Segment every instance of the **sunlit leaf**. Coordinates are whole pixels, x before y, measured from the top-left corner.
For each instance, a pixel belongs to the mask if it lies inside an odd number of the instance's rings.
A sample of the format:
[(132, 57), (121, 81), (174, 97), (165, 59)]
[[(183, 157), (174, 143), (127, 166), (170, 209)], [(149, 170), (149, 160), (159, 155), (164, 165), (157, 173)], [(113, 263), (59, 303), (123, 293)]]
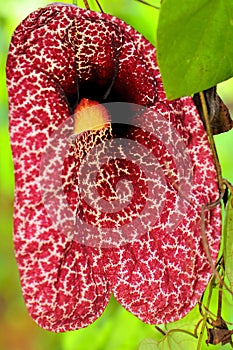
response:
[(188, 332), (193, 333), (196, 325), (201, 317), (199, 312), (198, 305), (189, 312), (186, 316), (179, 320), (175, 322), (166, 325), (160, 326), (161, 330), (167, 335), (162, 337), (159, 332), (155, 331), (155, 335), (157, 339), (146, 338), (142, 340), (138, 349), (139, 350), (182, 350), (195, 349), (197, 345), (197, 338), (195, 338), (191, 335), (183, 332), (185, 331)]
[(155, 340), (151, 338), (146, 338), (142, 340), (138, 348), (138, 350), (157, 350), (161, 349), (158, 342)]
[(193, 332), (196, 325), (199, 320), (200, 320), (201, 316), (199, 311), (199, 307), (197, 304), (186, 316), (175, 322), (167, 324), (166, 327), (168, 330), (175, 329), (184, 329), (188, 331)]
[(166, 335), (162, 340), (158, 341), (155, 340), (150, 338), (144, 339), (142, 340), (138, 349), (139, 350), (181, 350), (194, 349), (197, 344), (197, 339), (195, 339), (195, 342), (190, 342), (190, 336), (184, 333), (180, 332), (171, 332)]
[(224, 231), (223, 236), (224, 234), (224, 252), (225, 272), (227, 277), (230, 284), (231, 288), (233, 288), (233, 196), (230, 196), (227, 203), (225, 212)]
[(211, 87), (233, 76), (233, 47), (232, 43), (233, 37), (233, 2), (229, 0), (221, 0), (215, 1), (211, 0), (181, 0), (178, 2), (175, 0), (163, 0), (161, 8), (157, 35), (158, 39), (157, 46), (158, 51), (157, 56), (165, 88), (168, 98), (172, 99), (186, 95), (190, 95), (194, 93)]

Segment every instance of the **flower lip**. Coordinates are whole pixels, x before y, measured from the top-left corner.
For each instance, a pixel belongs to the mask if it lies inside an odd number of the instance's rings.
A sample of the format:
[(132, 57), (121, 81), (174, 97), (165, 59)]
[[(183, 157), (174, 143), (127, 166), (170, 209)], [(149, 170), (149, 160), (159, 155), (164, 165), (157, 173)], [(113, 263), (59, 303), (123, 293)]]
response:
[[(66, 155), (69, 144), (66, 133), (73, 132), (73, 122), (67, 119), (49, 139), (42, 156), (40, 176), (42, 198), (47, 212), (56, 228), (62, 233), (62, 225), (70, 226), (68, 232), (77, 231), (76, 238), (81, 244), (94, 247), (119, 247), (139, 238), (149, 231), (155, 229), (163, 216), (172, 211), (177, 214), (167, 218), (164, 228), (168, 232), (173, 231), (185, 215), (192, 190), (192, 163), (186, 150), (186, 146), (174, 127), (161, 115), (154, 110), (136, 105), (124, 103), (108, 103), (101, 106), (95, 103), (84, 100), (80, 107), (82, 113), (87, 115), (77, 115), (76, 126), (78, 132), (72, 135), (72, 146), (68, 155)], [(114, 123), (106, 125), (92, 124), (90, 129), (79, 129), (80, 119), (96, 114), (96, 107), (109, 118), (107, 111), (115, 112), (115, 118)], [(62, 173), (62, 182), (61, 173), (55, 169), (61, 169), (65, 158), (67, 166)], [(168, 209), (165, 205), (165, 201), (172, 196), (173, 201)], [(130, 125), (127, 121), (127, 112), (131, 110)], [(173, 185), (175, 181), (179, 189)], [(56, 162), (51, 161), (56, 157)], [(55, 174), (50, 177), (49, 173)], [(169, 140), (167, 137), (169, 131)]]

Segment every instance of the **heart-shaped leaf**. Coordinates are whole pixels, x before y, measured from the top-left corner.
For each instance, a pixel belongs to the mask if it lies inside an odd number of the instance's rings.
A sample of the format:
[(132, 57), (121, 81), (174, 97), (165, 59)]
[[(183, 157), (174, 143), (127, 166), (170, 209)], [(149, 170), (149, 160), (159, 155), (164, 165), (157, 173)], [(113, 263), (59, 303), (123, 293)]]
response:
[[(167, 334), (161, 338), (154, 339), (150, 338), (146, 338), (142, 340), (139, 346), (138, 350), (180, 350), (195, 349), (198, 341), (195, 337), (191, 335), (194, 331), (196, 325), (200, 319), (201, 316), (199, 312), (199, 308), (198, 305), (190, 311), (185, 317), (175, 322), (167, 324), (167, 325), (162, 327), (162, 330)], [(190, 332), (190, 334), (187, 333)]]
[(160, 68), (166, 93), (169, 99), (173, 99), (207, 89), (226, 79), (230, 78), (233, 74), (233, 47), (232, 43), (233, 37), (233, 5), (232, 1), (226, 0), (213, 1), (203, 0), (182, 0), (178, 3), (174, 0), (165, 0), (162, 4), (159, 20), (157, 37), (158, 39), (157, 48), (158, 50), (157, 55)]
[(142, 340), (138, 348), (138, 350), (158, 350), (160, 349), (160, 345), (159, 345), (158, 341), (155, 340), (151, 338), (146, 338)]
[(161, 341), (157, 341), (153, 339), (149, 338), (143, 339), (139, 346), (138, 350), (186, 350), (189, 348), (193, 348), (194, 350), (197, 343), (197, 339), (192, 340), (188, 335), (181, 332), (171, 332), (166, 335)]

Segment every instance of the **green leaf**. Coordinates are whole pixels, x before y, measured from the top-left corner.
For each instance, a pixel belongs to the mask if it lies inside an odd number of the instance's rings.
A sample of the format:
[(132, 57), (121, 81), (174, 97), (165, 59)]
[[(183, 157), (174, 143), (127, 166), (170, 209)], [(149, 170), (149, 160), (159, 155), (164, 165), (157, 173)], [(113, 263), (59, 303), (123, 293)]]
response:
[(224, 229), (223, 233), (224, 241), (224, 246), (223, 250), (224, 254), (225, 272), (227, 277), (230, 284), (230, 287), (233, 288), (233, 196), (230, 196), (227, 203), (225, 213)]
[(161, 7), (157, 33), (157, 57), (161, 72), (165, 90), (169, 99), (172, 99), (198, 92), (211, 87), (233, 76), (233, 2), (229, 0), (181, 0), (178, 2), (175, 0), (164, 0)]
[(175, 322), (160, 326), (160, 327), (166, 334), (165, 336), (161, 336), (160, 332), (155, 331), (155, 335), (156, 339), (147, 338), (142, 340), (138, 349), (139, 350), (181, 350), (196, 349), (197, 343), (197, 338), (195, 338), (189, 334), (185, 333), (186, 331), (193, 332), (195, 327), (197, 323), (200, 319), (200, 315), (198, 305), (190, 311), (185, 317)]
[(160, 349), (159, 344), (157, 341), (151, 338), (146, 338), (142, 340), (138, 348), (138, 350), (158, 350)]
[(195, 345), (197, 344), (197, 339), (195, 339), (195, 342), (190, 342), (190, 336), (181, 332), (172, 332), (163, 337), (163, 339), (159, 341), (149, 338), (143, 339), (140, 344), (138, 350), (180, 350), (195, 349)]

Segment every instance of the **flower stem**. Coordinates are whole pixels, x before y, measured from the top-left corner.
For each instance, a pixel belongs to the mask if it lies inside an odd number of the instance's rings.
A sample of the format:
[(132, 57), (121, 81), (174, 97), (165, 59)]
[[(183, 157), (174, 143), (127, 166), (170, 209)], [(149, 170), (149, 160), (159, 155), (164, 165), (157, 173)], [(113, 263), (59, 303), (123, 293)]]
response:
[(206, 102), (205, 97), (203, 92), (199, 92), (200, 99), (202, 107), (203, 112), (203, 116), (205, 123), (207, 133), (211, 149), (213, 156), (217, 174), (217, 178), (219, 186), (220, 191), (221, 191), (223, 186), (222, 177), (222, 172), (217, 152), (215, 143), (211, 129), (210, 123), (208, 115), (208, 111)]
[[(198, 342), (196, 350), (201, 350), (201, 346), (204, 334), (204, 331), (206, 326), (208, 314), (207, 310), (206, 312), (205, 310), (203, 318), (202, 325), (200, 332), (199, 339), (198, 337)], [(214, 278), (212, 277), (209, 287), (209, 291), (206, 305), (206, 309), (209, 309), (211, 299), (212, 295), (212, 290), (213, 290), (212, 286)]]

